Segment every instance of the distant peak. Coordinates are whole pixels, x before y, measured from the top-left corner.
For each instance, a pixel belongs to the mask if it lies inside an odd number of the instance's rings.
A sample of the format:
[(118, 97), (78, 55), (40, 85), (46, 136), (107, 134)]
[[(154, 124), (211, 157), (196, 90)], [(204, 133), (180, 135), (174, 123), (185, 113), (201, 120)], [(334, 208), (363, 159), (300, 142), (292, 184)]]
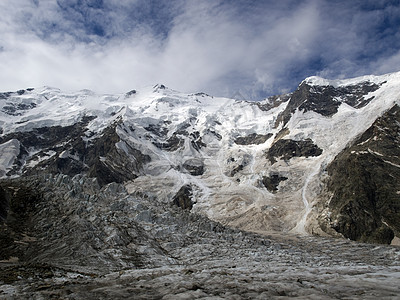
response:
[(160, 90), (164, 90), (168, 88), (164, 85), (162, 84), (157, 84), (153, 87), (155, 92)]
[(134, 89), (130, 91), (125, 94), (126, 97), (129, 97), (134, 95), (138, 92)]

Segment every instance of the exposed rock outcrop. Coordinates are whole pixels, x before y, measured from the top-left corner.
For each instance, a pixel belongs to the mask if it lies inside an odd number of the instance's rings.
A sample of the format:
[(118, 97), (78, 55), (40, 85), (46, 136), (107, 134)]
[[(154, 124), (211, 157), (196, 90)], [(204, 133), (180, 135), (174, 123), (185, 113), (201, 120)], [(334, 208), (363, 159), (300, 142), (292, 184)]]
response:
[(336, 87), (329, 85), (324, 86), (310, 85), (304, 82), (299, 86), (297, 90), (290, 95), (290, 99), (286, 108), (278, 117), (276, 123), (277, 127), (282, 121), (284, 125), (289, 121), (291, 116), (297, 109), (305, 112), (309, 111), (313, 111), (328, 117), (336, 114), (340, 105), (344, 103), (356, 108), (361, 108), (368, 104), (373, 98), (373, 97), (364, 98), (369, 93), (375, 91), (380, 87), (380, 85), (367, 81), (354, 85), (342, 86)]
[[(124, 143), (124, 150), (120, 149), (116, 146), (120, 139), (116, 131), (119, 123), (117, 122), (107, 127), (96, 137), (89, 141), (85, 141), (87, 130), (86, 126), (94, 117), (84, 116), (80, 122), (70, 126), (57, 126), (36, 128), (30, 131), (10, 133), (0, 138), (0, 143), (4, 143), (12, 139), (18, 140), (21, 145), (21, 150), (17, 162), (15, 162), (13, 169), (8, 172), (8, 175), (18, 174), (31, 175), (46, 171), (55, 174), (63, 174), (71, 176), (79, 174), (87, 174), (91, 177), (96, 177), (101, 185), (113, 182), (121, 183), (136, 178), (144, 164), (150, 162), (150, 157), (142, 153), (128, 144)], [(35, 149), (40, 149), (40, 151), (35, 151)]]
[(268, 140), (274, 134), (269, 133), (264, 135), (260, 134), (253, 133), (246, 136), (236, 138), (234, 142), (239, 145), (250, 145), (255, 144), (257, 145), (262, 144)]
[(263, 184), (270, 192), (275, 193), (277, 190), (278, 192), (278, 187), (280, 183), (281, 182), (287, 180), (288, 178), (284, 176), (280, 176), (279, 174), (272, 174), (269, 176), (263, 176), (262, 181)]
[(280, 139), (273, 144), (270, 148), (267, 153), (267, 157), (272, 164), (277, 162), (277, 158), (285, 160), (289, 160), (294, 157), (303, 157), (318, 156), (322, 154), (322, 150), (318, 146), (314, 144), (312, 140), (308, 138), (308, 139), (299, 141), (288, 139)]
[(184, 139), (180, 138), (178, 133), (174, 133), (173, 135), (168, 138), (165, 142), (154, 142), (154, 145), (158, 147), (159, 149), (172, 152), (177, 150), (184, 146)]
[(183, 166), (191, 175), (195, 176), (199, 176), (204, 174), (205, 169), (203, 161), (200, 159), (189, 159), (184, 162)]
[[(390, 243), (395, 235), (400, 237), (400, 150), (398, 146), (400, 142), (400, 106), (395, 106), (380, 118), (359, 138), (353, 144), (338, 155), (328, 168), (329, 177), (327, 187), (329, 191), (330, 199), (327, 204), (330, 213), (329, 226), (346, 237), (355, 240), (378, 243)], [(321, 217), (320, 222), (326, 224), (327, 220)]]
[(181, 187), (173, 199), (173, 204), (183, 209), (191, 210), (193, 208), (192, 195), (192, 187), (189, 185), (185, 185)]

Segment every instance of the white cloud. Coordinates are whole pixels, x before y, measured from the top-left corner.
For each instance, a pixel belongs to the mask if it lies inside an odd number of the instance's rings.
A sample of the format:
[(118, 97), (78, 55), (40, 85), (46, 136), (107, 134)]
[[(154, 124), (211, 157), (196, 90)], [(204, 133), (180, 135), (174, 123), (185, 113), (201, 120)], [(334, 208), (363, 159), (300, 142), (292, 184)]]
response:
[[(374, 28), (374, 18), (383, 17), (389, 10), (354, 11), (354, 7), (343, 4), (333, 6), (327, 1), (292, 1), (290, 7), (279, 3), (270, 4), (261, 2), (248, 7), (248, 1), (238, 1), (238, 6), (216, 1), (171, 1), (169, 6), (162, 1), (156, 12), (150, 6), (142, 7), (148, 19), (142, 22), (136, 5), (144, 5), (142, 1), (105, 1), (106, 9), (92, 8), (87, 14), (88, 19), (78, 11), (68, 12), (59, 8), (56, 1), (44, 0), (37, 2), (2, 0), (0, 4), (2, 15), (0, 22), (0, 84), (2, 90), (14, 90), (22, 88), (49, 85), (67, 90), (92, 89), (99, 92), (123, 92), (146, 85), (152, 85), (160, 82), (186, 92), (204, 91), (216, 95), (233, 96), (237, 91), (255, 98), (261, 94), (287, 91), (306, 76), (318, 74), (330, 77), (338, 77), (356, 75), (367, 72), (391, 72), (400, 66), (399, 51), (394, 51), (377, 58), (375, 62), (367, 60), (361, 66), (359, 56), (367, 55), (380, 43), (368, 35)], [(94, 36), (91, 26), (104, 19), (102, 26), (104, 36)]]
[(400, 65), (400, 50), (390, 56), (378, 59), (374, 64), (373, 62), (373, 69), (375, 69), (378, 74), (383, 74), (392, 72), (397, 71)]

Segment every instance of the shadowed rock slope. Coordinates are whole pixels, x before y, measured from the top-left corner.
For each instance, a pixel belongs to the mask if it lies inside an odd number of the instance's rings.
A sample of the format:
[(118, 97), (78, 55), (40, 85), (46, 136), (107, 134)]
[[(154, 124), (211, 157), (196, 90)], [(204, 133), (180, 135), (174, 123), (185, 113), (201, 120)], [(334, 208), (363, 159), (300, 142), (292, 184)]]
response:
[[(378, 243), (390, 243), (395, 235), (399, 237), (400, 229), (400, 146), (400, 107), (396, 105), (381, 117), (349, 147), (339, 154), (327, 169), (329, 175), (327, 186), (329, 201), (325, 203), (330, 213), (329, 226), (346, 237), (355, 240)], [(320, 218), (322, 225), (327, 226), (324, 218)]]

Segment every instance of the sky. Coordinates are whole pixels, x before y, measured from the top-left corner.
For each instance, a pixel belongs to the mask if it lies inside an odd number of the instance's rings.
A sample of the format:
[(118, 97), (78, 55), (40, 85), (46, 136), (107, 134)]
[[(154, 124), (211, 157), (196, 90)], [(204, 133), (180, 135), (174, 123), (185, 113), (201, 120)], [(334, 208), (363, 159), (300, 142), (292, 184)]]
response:
[(400, 0), (230, 0), (0, 0), (0, 91), (11, 91), (31, 87), (51, 86), (67, 91), (90, 89), (99, 93), (121, 93), (157, 84), (163, 84), (173, 89), (188, 93), (203, 92), (216, 96), (260, 100), (268, 96), (291, 92), (306, 77), (315, 75), (331, 79), (339, 79), (371, 74), (377, 75), (400, 71)]

